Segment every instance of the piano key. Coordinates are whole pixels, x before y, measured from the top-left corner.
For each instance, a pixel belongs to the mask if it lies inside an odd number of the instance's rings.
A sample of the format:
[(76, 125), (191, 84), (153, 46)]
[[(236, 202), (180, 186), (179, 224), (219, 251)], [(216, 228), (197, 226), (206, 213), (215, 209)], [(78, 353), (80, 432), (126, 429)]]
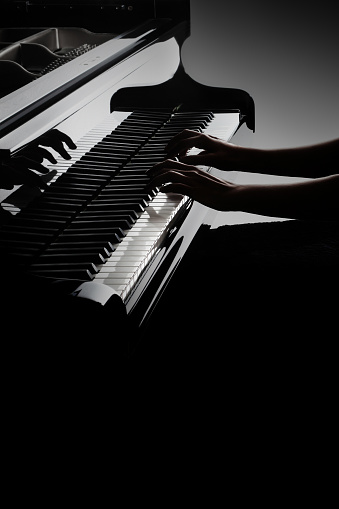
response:
[(63, 233), (69, 237), (79, 238), (79, 237), (83, 238), (87, 235), (92, 234), (94, 239), (108, 239), (112, 241), (112, 239), (117, 239), (114, 241), (119, 242), (125, 237), (125, 233), (121, 228), (115, 227), (105, 227), (97, 226), (92, 228), (84, 226), (84, 227), (73, 228), (73, 223), (72, 227), (65, 230)]
[(79, 256), (79, 257), (88, 255), (88, 256), (92, 255), (94, 261), (96, 254), (97, 254), (105, 260), (109, 259), (113, 251), (112, 249), (107, 249), (107, 247), (101, 247), (96, 244), (90, 243), (90, 246), (83, 243), (79, 246), (74, 246), (69, 244), (59, 243), (53, 243), (48, 248), (41, 256), (69, 256)]
[(1, 237), (1, 241), (18, 241), (22, 242), (29, 241), (27, 242), (42, 241), (47, 241), (52, 240), (55, 236), (54, 232), (46, 231), (42, 231), (40, 232), (34, 229), (25, 231), (20, 229), (15, 229), (13, 228), (10, 230), (3, 229)]
[(99, 212), (104, 211), (114, 211), (121, 215), (124, 211), (128, 214), (135, 212), (143, 212), (144, 208), (141, 204), (135, 203), (129, 201), (124, 203), (120, 202), (118, 203), (102, 202), (104, 203), (97, 202), (93, 202), (87, 205), (87, 211), (95, 211)]
[(58, 183), (62, 178), (62, 182), (68, 182), (72, 184), (78, 184), (95, 185), (98, 187), (103, 186), (107, 180), (108, 179), (99, 176), (93, 175), (84, 175), (86, 176), (79, 174), (66, 173), (68, 174), (64, 174), (58, 179)]
[[(50, 253), (56, 249), (66, 252), (84, 252), (90, 250), (95, 250), (99, 253), (101, 253), (103, 249), (109, 253), (113, 253), (117, 246), (109, 241), (89, 240), (91, 239), (83, 240), (66, 241), (59, 237), (57, 241), (53, 243), (51, 243), (46, 252)], [(46, 247), (41, 243), (41, 247)]]
[(81, 160), (74, 163), (70, 169), (68, 170), (67, 175), (86, 175), (91, 176), (92, 174), (95, 178), (99, 176), (106, 178), (112, 178), (116, 172), (117, 172), (121, 169), (121, 165), (117, 164), (115, 161), (111, 161), (111, 164), (107, 165), (102, 161), (96, 160), (99, 162), (94, 165), (94, 164), (85, 160)]
[(78, 268), (75, 267), (70, 269), (65, 268), (59, 269), (49, 269), (43, 270), (42, 268), (36, 269), (29, 269), (33, 274), (42, 275), (59, 279), (74, 279), (86, 281), (91, 281), (94, 279), (94, 275), (90, 271), (86, 269)]
[(39, 264), (63, 263), (74, 262), (72, 263), (83, 262), (91, 262), (96, 265), (100, 265), (105, 263), (109, 257), (109, 253), (107, 253), (105, 257), (100, 253), (93, 250), (87, 252), (52, 252), (54, 253), (49, 252), (42, 254), (39, 258)]
[(102, 233), (100, 232), (95, 233), (91, 232), (85, 233), (87, 232), (81, 232), (77, 230), (71, 231), (73, 230), (65, 230), (59, 237), (60, 243), (82, 243), (104, 241), (109, 241), (113, 245), (117, 243), (121, 242), (121, 238), (118, 234), (114, 232), (108, 233), (106, 231)]
[(89, 149), (89, 153), (92, 154), (101, 153), (109, 155), (112, 154), (120, 154), (126, 157), (130, 157), (135, 154), (139, 147), (138, 145), (126, 144), (119, 143), (107, 140), (100, 141), (96, 146)]
[(78, 196), (83, 197), (86, 199), (90, 199), (95, 193), (97, 188), (93, 189), (95, 190), (84, 187), (60, 185), (57, 185), (53, 186), (53, 192), (49, 193), (48, 192), (48, 196), (57, 195), (57, 194), (62, 195), (73, 194), (71, 195), (75, 197)]
[(91, 218), (110, 219), (114, 220), (114, 218), (120, 219), (124, 218), (132, 224), (139, 218), (139, 214), (135, 211), (124, 211), (123, 213), (119, 213), (119, 211), (102, 211), (98, 212), (96, 211), (92, 211), (87, 208), (79, 213), (77, 217), (81, 220), (84, 218)]
[(64, 269), (70, 270), (74, 269), (87, 271), (93, 275), (97, 274), (99, 271), (98, 267), (94, 263), (88, 262), (71, 262), (63, 263), (65, 262), (44, 263), (40, 263), (40, 259), (38, 263), (33, 263), (30, 268), (36, 272), (48, 272), (56, 270), (66, 270)]
[(114, 220), (110, 219), (105, 220), (100, 217), (102, 216), (97, 216), (97, 219), (92, 219), (88, 220), (88, 219), (77, 220), (72, 222), (72, 229), (90, 229), (94, 230), (104, 228), (102, 227), (109, 228), (119, 228), (122, 230), (126, 230), (131, 228), (133, 223), (125, 219), (118, 219), (114, 218)]

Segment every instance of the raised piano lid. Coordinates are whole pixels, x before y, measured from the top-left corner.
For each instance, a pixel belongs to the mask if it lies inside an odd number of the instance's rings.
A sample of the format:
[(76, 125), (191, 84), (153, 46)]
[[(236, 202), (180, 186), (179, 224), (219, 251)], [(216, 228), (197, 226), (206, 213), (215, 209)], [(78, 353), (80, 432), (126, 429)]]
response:
[[(111, 38), (98, 46), (55, 70), (28, 83), (0, 99), (0, 138), (7, 134), (27, 120), (101, 73), (154, 42), (172, 25), (184, 20), (186, 25), (186, 37), (189, 33), (189, 0), (130, 0), (126, 2), (121, 0), (74, 0), (70, 1), (62, 0), (6, 0), (0, 7), (0, 55), (3, 48), (19, 45), (23, 41), (39, 45), (39, 35), (50, 28), (61, 28), (79, 27), (94, 33), (105, 35), (111, 34)], [(11, 41), (1, 41), (1, 33), (5, 40), (12, 28)], [(1, 78), (6, 79), (6, 67), (4, 66), (4, 74)], [(13, 26), (16, 30), (17, 37), (13, 36)]]

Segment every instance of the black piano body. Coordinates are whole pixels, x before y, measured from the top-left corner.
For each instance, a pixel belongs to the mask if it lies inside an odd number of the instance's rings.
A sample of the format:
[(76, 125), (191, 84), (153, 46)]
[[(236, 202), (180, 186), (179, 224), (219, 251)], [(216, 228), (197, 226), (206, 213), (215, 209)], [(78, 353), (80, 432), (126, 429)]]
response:
[[(247, 93), (239, 89), (210, 87), (198, 83), (186, 74), (181, 58), (181, 46), (190, 33), (190, 14), (189, 1), (110, 0), (101, 2), (48, 0), (27, 1), (9, 1), (1, 6), (0, 49), (0, 69), (2, 88), (0, 92), (0, 155), (2, 163), (19, 155), (45, 133), (57, 129), (71, 137), (75, 143), (85, 147), (93, 137), (93, 144), (100, 143), (95, 137), (100, 130), (97, 126), (112, 121), (124, 134), (128, 143), (149, 127), (148, 123), (162, 125), (151, 132), (141, 149), (135, 149), (124, 168), (131, 180), (139, 178), (136, 172), (154, 163), (151, 141), (164, 153), (167, 137), (181, 129), (213, 123), (216, 119), (230, 119), (225, 135), (231, 137), (242, 124), (254, 131), (254, 102)], [(56, 330), (69, 342), (86, 334), (91, 326), (104, 331), (106, 341), (113, 344), (114, 357), (129, 355), (143, 336), (143, 327), (152, 320), (152, 314), (167, 285), (206, 215), (206, 209), (182, 197), (173, 199), (169, 216), (152, 238), (152, 244), (141, 265), (120, 293), (97, 275), (83, 278), (74, 261), (58, 260), (50, 245), (56, 246), (55, 236), (41, 247), (42, 223), (35, 215), (37, 209), (51, 219), (48, 226), (57, 224), (67, 208), (64, 197), (52, 190), (59, 179), (49, 180), (54, 170), (51, 165), (50, 173), (44, 177), (49, 189), (32, 193), (27, 185), (15, 186), (13, 193), (1, 198), (2, 208), (6, 215), (0, 230), (1, 251), (5, 261), (15, 275), (9, 277), (6, 311), (12, 320), (25, 316), (22, 334), (37, 321), (43, 321), (42, 314), (49, 308), (57, 324), (50, 331)], [(103, 199), (98, 207), (93, 202), (93, 197), (74, 214), (78, 224), (84, 217), (97, 220), (103, 210), (103, 218), (108, 217), (109, 204)], [(99, 197), (106, 193), (109, 200), (121, 201), (116, 192), (109, 194), (113, 181), (109, 180), (109, 189), (100, 188)], [(116, 266), (108, 256), (115, 252), (115, 244), (111, 239), (112, 249), (99, 270), (105, 273), (107, 265)], [(151, 202), (138, 208), (138, 217), (147, 212)], [(79, 170), (83, 164), (75, 156), (74, 166)], [(168, 210), (170, 201), (160, 198), (160, 202)], [(50, 200), (52, 213), (42, 206)], [(100, 177), (100, 158), (94, 164)], [(114, 166), (113, 170), (124, 180), (121, 170)], [(87, 248), (83, 242), (85, 247), (79, 262), (80, 268)], [(112, 129), (110, 125), (102, 136), (108, 136)], [(95, 227), (87, 235), (96, 236)], [(88, 210), (92, 207), (96, 212), (90, 216)], [(124, 231), (119, 242), (124, 246)], [(101, 173), (108, 172), (105, 162)], [(157, 203), (153, 208), (159, 216), (159, 211)], [(46, 252), (52, 263), (46, 264)], [(59, 230), (57, 238), (66, 235)], [(133, 131), (134, 115), (137, 123)], [(61, 314), (52, 309), (57, 306)], [(55, 211), (60, 204), (60, 213)]]

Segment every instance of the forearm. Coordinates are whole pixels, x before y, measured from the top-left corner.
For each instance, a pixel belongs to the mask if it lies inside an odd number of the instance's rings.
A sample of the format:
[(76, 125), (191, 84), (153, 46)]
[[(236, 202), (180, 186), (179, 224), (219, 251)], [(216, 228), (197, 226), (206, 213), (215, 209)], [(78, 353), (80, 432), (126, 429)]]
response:
[(245, 185), (235, 186), (229, 193), (227, 198), (229, 210), (240, 211), (263, 215), (267, 216), (300, 219), (332, 219), (339, 218), (339, 175), (312, 180), (299, 183), (279, 185)]
[(316, 178), (337, 173), (339, 170), (339, 138), (332, 141), (316, 145), (297, 148), (269, 150), (260, 149), (244, 148), (239, 147), (238, 162), (238, 170), (247, 171), (275, 175)]

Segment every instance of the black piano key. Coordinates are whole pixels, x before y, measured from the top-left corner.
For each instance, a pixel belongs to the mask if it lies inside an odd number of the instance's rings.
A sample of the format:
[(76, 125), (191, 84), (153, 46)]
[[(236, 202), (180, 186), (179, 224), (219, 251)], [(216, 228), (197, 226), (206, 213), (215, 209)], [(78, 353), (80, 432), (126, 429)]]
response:
[(206, 128), (208, 124), (208, 121), (204, 119), (199, 119), (188, 121), (187, 119), (183, 118), (175, 118), (171, 123), (171, 127), (178, 127), (181, 129), (179, 130), (185, 129), (189, 129)]
[(71, 214), (65, 211), (56, 211), (40, 209), (35, 209), (31, 208), (23, 211), (20, 215), (20, 219), (27, 219), (28, 222), (31, 219), (39, 220), (42, 218), (48, 220), (55, 221), (60, 221), (64, 224), (70, 221), (74, 214)]
[(88, 175), (77, 174), (75, 173), (68, 172), (59, 177), (58, 181), (67, 182), (71, 184), (78, 184), (95, 186), (99, 187), (104, 185), (107, 181), (107, 178), (92, 174)]
[(37, 263), (33, 263), (30, 268), (36, 271), (43, 271), (60, 270), (64, 270), (79, 269), (88, 271), (94, 275), (99, 272), (98, 268), (94, 263), (90, 262), (64, 262), (40, 263), (40, 261)]
[(128, 133), (130, 134), (124, 133), (120, 132), (122, 133), (116, 133), (113, 135), (108, 135), (107, 138), (108, 140), (119, 141), (123, 143), (134, 143), (138, 145), (139, 147), (148, 140), (145, 138), (146, 137), (135, 134)]
[(138, 149), (138, 145), (133, 146), (125, 144), (119, 144), (115, 142), (104, 141), (100, 142), (94, 147), (90, 149), (89, 153), (94, 154), (98, 153), (98, 152), (109, 155), (114, 154), (124, 156), (128, 158), (135, 154)]
[(63, 234), (60, 238), (62, 239), (64, 235), (68, 236), (72, 236), (77, 239), (80, 237), (84, 237), (90, 235), (88, 234), (93, 234), (93, 239), (101, 239), (113, 241), (120, 242), (125, 236), (125, 232), (120, 228), (116, 226), (112, 227), (105, 225), (101, 225), (97, 224), (93, 226), (94, 225), (77, 224), (77, 227), (73, 227), (73, 222), (71, 228), (66, 229)]
[(69, 269), (65, 268), (61, 269), (42, 269), (44, 268), (34, 269), (34, 268), (30, 270), (33, 274), (42, 275), (46, 277), (51, 277), (59, 279), (76, 279), (86, 281), (90, 281), (94, 279), (94, 275), (88, 270), (84, 268), (77, 269), (76, 267)]
[(114, 211), (120, 214), (125, 212), (129, 214), (136, 212), (142, 213), (146, 209), (142, 205), (134, 202), (115, 203), (105, 202), (102, 203), (98, 202), (88, 204), (87, 209), (89, 211), (95, 211), (99, 212), (104, 211), (109, 211), (113, 212)]
[(99, 195), (92, 203), (100, 202), (101, 203), (105, 202), (110, 203), (110, 202), (117, 203), (125, 203), (126, 201), (139, 203), (144, 207), (146, 207), (150, 200), (147, 193), (128, 193), (128, 188), (126, 188), (126, 192), (106, 192)]
[(63, 189), (53, 187), (51, 191), (48, 194), (48, 199), (59, 200), (63, 202), (72, 200), (73, 202), (76, 201), (79, 203), (85, 203), (92, 199), (93, 195), (92, 193), (74, 193), (72, 189), (62, 188)]
[(91, 184), (80, 182), (71, 182), (70, 183), (68, 179), (63, 179), (63, 174), (59, 179), (54, 182), (51, 187), (62, 190), (69, 189), (74, 190), (75, 193), (80, 192), (84, 192), (88, 193), (93, 194), (95, 193), (97, 189), (101, 187), (96, 184)]
[[(63, 195), (61, 194), (71, 194), (76, 197), (77, 195), (81, 195), (87, 198), (93, 196), (97, 190), (96, 186), (94, 189), (84, 186), (75, 186), (77, 185), (70, 186), (66, 185), (66, 183), (63, 184), (58, 182), (58, 184), (57, 185), (53, 185), (52, 190), (53, 188), (53, 194), (56, 193)], [(48, 196), (50, 196), (50, 193), (48, 193)]]
[[(120, 166), (126, 162), (126, 157), (117, 155), (116, 156), (108, 155), (98, 153), (92, 154), (94, 153), (88, 153), (79, 160), (79, 164), (94, 165), (98, 166), (102, 165), (105, 169), (105, 167), (114, 169)], [(76, 162), (74, 166), (77, 166)]]
[(14, 225), (16, 227), (20, 226), (30, 228), (34, 228), (38, 227), (43, 228), (59, 230), (63, 228), (66, 222), (60, 219), (58, 220), (47, 218), (43, 216), (39, 217), (25, 216), (21, 216), (19, 215), (16, 219)]
[(132, 160), (131, 161), (132, 164), (138, 164), (142, 165), (144, 164), (151, 165), (151, 166), (163, 160), (163, 156), (162, 155), (144, 154), (140, 154)]
[(126, 176), (126, 174), (125, 174), (116, 178), (114, 182), (115, 183), (120, 186), (127, 185), (133, 186), (142, 184), (144, 187), (150, 182), (150, 178), (146, 176), (143, 176), (133, 175), (130, 177)]
[(48, 245), (51, 241), (57, 237), (60, 232), (60, 229), (52, 228), (36, 227), (24, 225), (14, 225), (10, 228), (6, 229), (4, 228), (1, 234), (2, 240), (6, 240), (27, 241), (38, 241)]
[(90, 262), (96, 265), (100, 265), (105, 263), (105, 262), (109, 257), (109, 253), (105, 257), (104, 255), (93, 250), (88, 252), (52, 252), (47, 252), (39, 257), (39, 264), (65, 263)]
[(104, 259), (108, 259), (114, 250), (113, 248), (99, 245), (94, 243), (90, 243), (89, 245), (84, 244), (84, 243), (72, 245), (68, 243), (55, 243), (50, 245), (46, 251), (41, 256), (57, 256), (55, 257), (72, 255), (81, 257), (82, 256), (93, 256), (93, 261), (96, 254), (97, 254)]
[(96, 233), (90, 232), (86, 233), (82, 232), (81, 233), (77, 230), (73, 231), (69, 231), (65, 230), (65, 232), (61, 235), (59, 237), (60, 242), (68, 243), (78, 242), (82, 242), (86, 243), (91, 241), (96, 242), (106, 241), (111, 243), (112, 245), (117, 244), (121, 242), (122, 238), (115, 233), (107, 233), (106, 231), (103, 233)]
[(100, 216), (96, 216), (96, 219), (79, 219), (72, 222), (72, 229), (90, 229), (94, 230), (104, 228), (119, 228), (122, 230), (126, 230), (130, 229), (134, 224), (126, 219), (120, 219), (114, 218), (114, 220), (110, 219), (104, 219)]
[(152, 126), (154, 127), (148, 128), (147, 126), (140, 124), (138, 126), (136, 122), (131, 122), (133, 123), (129, 123), (121, 124), (116, 128), (115, 133), (119, 134), (124, 133), (133, 135), (137, 135), (143, 139), (145, 141), (146, 141), (148, 137), (152, 135), (157, 130), (157, 126)]
[(156, 194), (154, 190), (148, 192), (144, 191), (144, 186), (138, 189), (132, 188), (128, 186), (124, 186), (116, 187), (112, 186), (111, 188), (102, 190), (99, 197), (106, 197), (111, 199), (115, 199), (120, 197), (124, 197), (128, 196), (132, 200), (140, 198), (146, 200), (147, 203), (153, 199)]
[(120, 214), (119, 211), (108, 211), (102, 210), (99, 212), (86, 209), (80, 213), (77, 217), (77, 219), (82, 220), (83, 218), (112, 219), (112, 220), (117, 219), (124, 219), (133, 224), (136, 222), (139, 216), (138, 212), (134, 211), (124, 211)]
[(107, 178), (111, 178), (117, 172), (121, 169), (121, 164), (116, 164), (116, 162), (106, 165), (104, 161), (94, 163), (90, 161), (79, 161), (73, 164), (67, 172), (67, 176), (72, 175), (84, 175), (88, 177), (94, 177), (92, 178), (102, 177), (103, 179)]
[(57, 212), (60, 211), (64, 211), (70, 213), (74, 213), (82, 208), (82, 203), (78, 203), (72, 202), (68, 200), (64, 201), (58, 200), (50, 200), (46, 199), (38, 202), (34, 204), (34, 209), (49, 210)]
[(214, 113), (209, 111), (204, 111), (206, 112), (178, 112), (175, 117), (175, 118), (192, 119), (196, 118), (199, 119), (204, 119), (209, 122), (214, 119)]
[(157, 195), (156, 189), (148, 190), (146, 194), (145, 190), (144, 192), (145, 186), (144, 182), (138, 185), (134, 184), (129, 185), (119, 184), (114, 182), (102, 189), (100, 193), (101, 195), (108, 194), (112, 192), (116, 193), (120, 193), (141, 194), (145, 193), (149, 200)]
[(46, 252), (51, 252), (58, 248), (59, 252), (63, 251), (65, 252), (83, 252), (94, 249), (98, 251), (96, 252), (102, 253), (102, 250), (104, 250), (111, 254), (115, 251), (115, 246), (113, 242), (107, 241), (94, 240), (93, 238), (82, 239), (71, 241), (69, 238), (66, 242), (64, 238), (59, 237), (57, 242), (51, 244)]
[(39, 229), (26, 229), (24, 230), (19, 227), (15, 230), (14, 226), (12, 230), (3, 230), (1, 234), (1, 241), (11, 241), (26, 242), (24, 241), (31, 242), (44, 242), (46, 243), (51, 240), (55, 237), (55, 233), (52, 231), (44, 231), (42, 228), (40, 232)]
[(136, 203), (140, 204), (144, 207), (148, 206), (148, 202), (146, 199), (146, 194), (138, 194), (118, 193), (111, 193), (111, 195), (106, 193), (100, 194), (93, 200), (92, 200), (91, 204), (102, 203), (107, 202), (105, 203), (110, 203), (114, 204), (121, 203), (125, 204), (127, 202), (132, 203)]
[(35, 252), (39, 252), (46, 247), (46, 243), (28, 238), (30, 239), (5, 238), (1, 238), (0, 243), (1, 248), (8, 252), (12, 250), (26, 252), (35, 250)]

